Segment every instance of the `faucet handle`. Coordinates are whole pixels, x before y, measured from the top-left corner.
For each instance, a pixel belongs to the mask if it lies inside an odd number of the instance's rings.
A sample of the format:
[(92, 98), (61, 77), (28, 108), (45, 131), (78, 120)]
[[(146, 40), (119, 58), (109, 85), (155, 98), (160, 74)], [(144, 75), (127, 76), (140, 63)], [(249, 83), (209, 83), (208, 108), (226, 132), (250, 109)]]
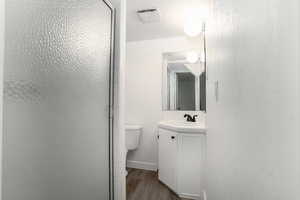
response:
[(193, 115), (192, 120), (192, 122), (196, 122), (196, 117), (198, 117), (198, 115)]

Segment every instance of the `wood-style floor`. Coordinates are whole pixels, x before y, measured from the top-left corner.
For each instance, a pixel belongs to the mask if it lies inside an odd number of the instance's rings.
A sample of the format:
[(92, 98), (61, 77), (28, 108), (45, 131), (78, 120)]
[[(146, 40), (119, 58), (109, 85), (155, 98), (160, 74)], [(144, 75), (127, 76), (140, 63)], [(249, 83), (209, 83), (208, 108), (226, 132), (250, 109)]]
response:
[(126, 169), (128, 170), (127, 181), (127, 200), (182, 200), (182, 199), (178, 197), (175, 193), (170, 190), (158, 180), (158, 176), (156, 172), (137, 169)]

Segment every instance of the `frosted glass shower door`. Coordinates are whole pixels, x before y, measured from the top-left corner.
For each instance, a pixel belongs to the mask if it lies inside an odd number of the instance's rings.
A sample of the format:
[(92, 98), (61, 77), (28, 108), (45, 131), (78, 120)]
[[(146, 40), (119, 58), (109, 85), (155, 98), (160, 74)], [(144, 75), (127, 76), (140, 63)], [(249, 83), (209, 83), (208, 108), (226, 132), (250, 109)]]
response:
[(6, 41), (4, 75), (4, 121), (3, 200), (109, 200), (111, 196), (111, 139), (111, 119), (110, 115), (112, 87), (112, 70), (113, 10), (105, 1), (99, 0), (6, 0)]

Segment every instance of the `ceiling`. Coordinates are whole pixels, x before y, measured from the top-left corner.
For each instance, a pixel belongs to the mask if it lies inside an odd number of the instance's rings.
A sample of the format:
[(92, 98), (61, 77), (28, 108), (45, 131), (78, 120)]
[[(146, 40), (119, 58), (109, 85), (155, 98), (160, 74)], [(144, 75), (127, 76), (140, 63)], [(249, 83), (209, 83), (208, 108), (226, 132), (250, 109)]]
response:
[[(192, 9), (199, 13), (207, 13), (209, 0), (127, 0), (127, 41), (133, 41), (146, 40), (160, 38), (179, 36), (185, 35), (183, 30), (185, 18), (187, 11)], [(151, 8), (155, 8), (159, 9), (160, 15), (160, 22), (149, 23), (145, 24), (141, 22), (137, 16), (136, 11), (143, 9), (148, 9)]]

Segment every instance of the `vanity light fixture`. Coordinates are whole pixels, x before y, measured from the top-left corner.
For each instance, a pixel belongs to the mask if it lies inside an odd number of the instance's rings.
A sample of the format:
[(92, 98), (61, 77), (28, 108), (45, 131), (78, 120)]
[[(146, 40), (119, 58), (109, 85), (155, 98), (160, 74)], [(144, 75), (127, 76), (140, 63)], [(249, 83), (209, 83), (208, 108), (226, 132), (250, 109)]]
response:
[(190, 63), (194, 63), (193, 64), (197, 62), (198, 62), (199, 58), (199, 56), (197, 52), (193, 51), (189, 52), (188, 52), (186, 56), (186, 60)]

